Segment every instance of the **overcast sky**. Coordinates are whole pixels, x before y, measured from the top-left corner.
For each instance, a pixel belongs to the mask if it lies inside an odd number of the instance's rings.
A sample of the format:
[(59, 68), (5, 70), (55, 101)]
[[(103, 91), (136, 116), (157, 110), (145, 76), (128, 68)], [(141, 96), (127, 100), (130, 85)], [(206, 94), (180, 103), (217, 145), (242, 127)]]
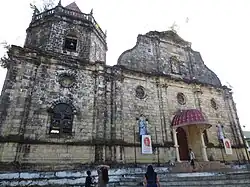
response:
[[(179, 27), (177, 30), (179, 35), (186, 40), (191, 42), (193, 49), (200, 52), (206, 65), (216, 73), (225, 85), (227, 81), (233, 86), (234, 96), (238, 111), (241, 124), (246, 126), (245, 130), (250, 130), (250, 121), (248, 120), (250, 103), (249, 96), (249, 63), (250, 25), (250, 0), (75, 0), (82, 12), (89, 13), (93, 7), (95, 18), (103, 30), (107, 30), (108, 37), (107, 39), (108, 45), (107, 64), (112, 65), (116, 64), (118, 58), (121, 53), (135, 45), (138, 34), (144, 34), (149, 31), (154, 30), (162, 31), (167, 30), (175, 22)], [(32, 12), (29, 7), (29, 3), (33, 0), (0, 0), (0, 21), (1, 25), (0, 34), (0, 41), (7, 41), (8, 43), (22, 46), (25, 38), (26, 30), (31, 20)], [(6, 71), (0, 68), (0, 89), (4, 80)], [(71, 0), (62, 0), (62, 5), (65, 6), (72, 2)], [(0, 56), (4, 55), (4, 50), (0, 47)]]

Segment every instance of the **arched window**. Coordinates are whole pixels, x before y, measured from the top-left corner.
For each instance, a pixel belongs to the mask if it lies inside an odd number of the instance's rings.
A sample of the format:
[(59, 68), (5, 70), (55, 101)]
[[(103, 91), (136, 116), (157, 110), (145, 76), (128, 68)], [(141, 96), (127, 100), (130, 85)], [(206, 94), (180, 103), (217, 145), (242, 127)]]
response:
[(74, 115), (72, 107), (69, 105), (64, 103), (60, 103), (56, 105), (50, 110), (51, 114), (51, 120), (50, 133), (53, 134), (69, 134), (72, 132), (73, 118)]

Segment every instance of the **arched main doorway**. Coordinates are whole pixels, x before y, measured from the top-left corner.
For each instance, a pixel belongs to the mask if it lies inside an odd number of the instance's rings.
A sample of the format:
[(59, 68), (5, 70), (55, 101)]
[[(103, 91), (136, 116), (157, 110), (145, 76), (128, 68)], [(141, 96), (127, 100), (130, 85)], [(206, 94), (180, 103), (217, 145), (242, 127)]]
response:
[(176, 130), (177, 134), (177, 139), (179, 147), (179, 150), (180, 160), (188, 160), (188, 146), (187, 137), (186, 133), (184, 129), (180, 127), (179, 126)]

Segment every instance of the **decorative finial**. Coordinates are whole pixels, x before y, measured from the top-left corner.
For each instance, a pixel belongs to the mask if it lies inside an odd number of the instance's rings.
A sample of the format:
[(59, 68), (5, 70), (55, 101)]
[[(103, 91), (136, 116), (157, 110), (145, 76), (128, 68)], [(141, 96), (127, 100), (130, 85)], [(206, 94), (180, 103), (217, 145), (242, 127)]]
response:
[(59, 6), (63, 6), (61, 4), (61, 0), (59, 0), (58, 5)]
[(90, 14), (93, 15), (93, 9), (92, 7)]
[(35, 16), (37, 12), (35, 7), (33, 11), (33, 16)]
[(33, 8), (34, 6), (33, 11), (33, 16), (34, 16), (40, 13), (37, 7), (34, 5)]

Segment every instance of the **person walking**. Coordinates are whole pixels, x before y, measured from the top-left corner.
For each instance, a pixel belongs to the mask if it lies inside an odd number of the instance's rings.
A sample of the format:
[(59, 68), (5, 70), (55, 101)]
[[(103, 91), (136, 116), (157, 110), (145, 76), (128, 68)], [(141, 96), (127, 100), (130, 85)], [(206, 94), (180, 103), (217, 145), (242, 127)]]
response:
[(108, 187), (109, 177), (108, 172), (109, 166), (103, 165), (99, 166), (99, 167), (97, 171), (98, 173), (98, 187)]
[(147, 168), (147, 172), (145, 173), (144, 182), (144, 187), (160, 187), (159, 179), (156, 172), (154, 170), (152, 165), (149, 165)]
[(191, 148), (189, 150), (189, 156), (190, 164), (193, 168), (194, 171), (195, 169), (195, 164), (194, 159), (195, 161), (195, 155)]

